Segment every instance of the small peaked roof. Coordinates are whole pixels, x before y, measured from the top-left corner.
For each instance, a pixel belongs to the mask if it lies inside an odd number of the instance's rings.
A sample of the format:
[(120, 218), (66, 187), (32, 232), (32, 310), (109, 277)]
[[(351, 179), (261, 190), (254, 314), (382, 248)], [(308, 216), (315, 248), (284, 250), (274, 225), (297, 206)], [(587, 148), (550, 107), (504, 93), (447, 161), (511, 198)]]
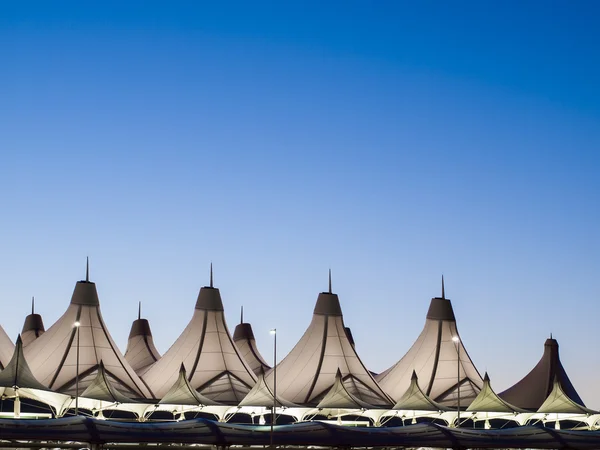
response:
[(23, 347), (28, 345), (44, 333), (45, 329), (41, 315), (35, 313), (35, 300), (32, 296), (32, 307), (31, 314), (27, 315), (21, 332), (21, 336), (23, 343)]
[(227, 327), (219, 289), (209, 286), (200, 289), (193, 316), (181, 335), (171, 347), (144, 375), (144, 379), (159, 398), (165, 395), (177, 380), (182, 362), (189, 369), (187, 378), (193, 388), (214, 401), (226, 404), (237, 405), (245, 396), (256, 382), (256, 376), (235, 345)]
[(421, 389), (418, 382), (418, 377), (415, 371), (413, 370), (411, 378), (411, 382), (410, 386), (394, 406), (393, 410), (434, 411), (446, 411), (450, 409), (434, 401), (425, 394)]
[(82, 397), (114, 403), (134, 403), (133, 400), (125, 396), (115, 389), (112, 384), (107, 375), (103, 362), (100, 361), (95, 378), (82, 393), (81, 396)]
[(8, 336), (2, 326), (0, 324), (0, 370), (4, 369), (8, 364), (14, 352), (15, 347), (12, 341)]
[[(432, 298), (423, 330), (411, 348), (397, 363), (378, 375), (376, 379), (384, 390), (394, 399), (399, 399), (404, 392), (409, 388), (411, 381), (411, 374), (413, 370), (418, 374), (424, 393), (436, 402), (455, 409), (458, 401), (457, 389), (460, 384), (460, 396), (461, 406), (468, 405), (477, 395), (483, 385), (483, 381), (471, 359), (458, 332), (456, 321), (451, 301), (445, 297), (445, 289), (442, 283), (442, 297)], [(460, 383), (458, 381), (457, 367), (458, 361), (458, 354), (460, 354)], [(457, 343), (453, 340), (458, 338)]]
[(343, 382), (342, 375), (339, 368), (336, 373), (334, 384), (323, 398), (317, 405), (317, 408), (322, 409), (330, 408), (349, 409), (373, 409), (373, 406), (361, 400), (348, 391)]
[(194, 405), (195, 406), (202, 405), (209, 406), (218, 405), (220, 404), (203, 396), (191, 387), (186, 375), (186, 370), (183, 362), (180, 367), (179, 375), (175, 383), (167, 393), (163, 397), (158, 404)]
[(540, 360), (534, 368), (522, 379), (510, 388), (499, 394), (501, 398), (508, 402), (521, 408), (536, 412), (542, 405), (553, 389), (555, 379), (557, 379), (565, 395), (579, 405), (585, 406), (579, 395), (572, 384), (560, 360), (559, 353), (559, 346), (557, 340), (550, 338), (545, 341), (544, 348), (544, 352)]
[(270, 366), (266, 362), (260, 353), (257, 347), (251, 324), (242, 322), (236, 326), (233, 335), (233, 339), (242, 356), (256, 375), (258, 376), (261, 371), (265, 372), (269, 370)]
[[(125, 395), (134, 398), (154, 398), (153, 394), (135, 372), (121, 353), (111, 336), (102, 317), (95, 283), (87, 279), (76, 283), (70, 304), (64, 314), (41, 336), (25, 348), (25, 355), (32, 370), (40, 382), (52, 390), (74, 395), (76, 386), (77, 370), (79, 369), (79, 385), (82, 392), (94, 380), (101, 360), (115, 388)], [(80, 356), (79, 364), (77, 364), (77, 351), (78, 347)]]
[(154, 344), (152, 334), (148, 320), (141, 318), (141, 301), (140, 303), (140, 310), (138, 314), (138, 318), (133, 323), (129, 335), (127, 347), (124, 356), (127, 361), (138, 375), (141, 375), (147, 371), (151, 365), (160, 359), (160, 354)]
[[(274, 402), (274, 396), (273, 392), (266, 382), (265, 379), (265, 371), (261, 368), (259, 369), (258, 380), (254, 386), (239, 404), (238, 406), (263, 407), (268, 408), (273, 406)], [(281, 407), (297, 407), (299, 406), (284, 399), (278, 395), (276, 406)]]
[[(311, 322), (301, 338), (292, 350), (277, 366), (277, 392), (294, 403), (304, 406), (315, 406), (322, 400), (334, 384), (337, 371), (341, 372), (346, 389), (362, 402), (378, 407), (383, 406), (391, 406), (391, 401), (361, 361), (346, 332), (338, 295), (328, 292), (323, 292), (318, 295)], [(273, 370), (266, 375), (266, 382), (272, 387), (273, 379)]]
[(36, 379), (25, 359), (23, 352), (23, 345), (21, 336), (19, 335), (17, 339), (12, 358), (4, 369), (0, 373), (0, 387), (9, 388), (17, 387), (20, 388), (27, 388), (41, 390), (48, 390), (45, 386)]
[(555, 413), (578, 414), (596, 414), (597, 412), (582, 405), (577, 403), (567, 396), (563, 389), (559, 379), (556, 377), (553, 384), (553, 388), (549, 395), (537, 411), (539, 413)]
[(490, 381), (487, 371), (484, 376), (484, 383), (482, 388), (478, 395), (469, 406), (467, 409), (468, 412), (488, 412), (505, 413), (518, 412), (522, 413), (528, 411), (510, 404), (498, 396), (492, 388), (490, 382)]

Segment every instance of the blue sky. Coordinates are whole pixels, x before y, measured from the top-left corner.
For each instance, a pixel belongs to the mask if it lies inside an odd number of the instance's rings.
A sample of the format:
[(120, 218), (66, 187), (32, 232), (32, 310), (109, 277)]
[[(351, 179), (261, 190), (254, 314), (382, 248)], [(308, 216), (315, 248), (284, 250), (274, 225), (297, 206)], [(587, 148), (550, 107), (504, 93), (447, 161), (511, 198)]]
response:
[(15, 338), (34, 294), (47, 328), (62, 314), (89, 255), (106, 322), (122, 351), (140, 300), (160, 350), (164, 353), (189, 321), (199, 287), (208, 283), (209, 262), (215, 264), (215, 283), (221, 290), (231, 330), (238, 321), (241, 304), (266, 357), (272, 351), (268, 330), (277, 326), (280, 356), (289, 351), (308, 325), (318, 292), (326, 289), (328, 268), (361, 356), (371, 370), (382, 371), (400, 358), (421, 331), (430, 298), (439, 294), (442, 272), (456, 312), (463, 340), (480, 371), (488, 370), (494, 387), (502, 391), (524, 376), (541, 356), (544, 340), (552, 333), (560, 341), (563, 363), (587, 405), (600, 409), (600, 357), (593, 344), (597, 327), (599, 258), (600, 78), (598, 5), (594, 2), (490, 2), (297, 2), (248, 2), (205, 5), (199, 2), (51, 2), (0, 2), (0, 203), (2, 210), (0, 226), (0, 324)]

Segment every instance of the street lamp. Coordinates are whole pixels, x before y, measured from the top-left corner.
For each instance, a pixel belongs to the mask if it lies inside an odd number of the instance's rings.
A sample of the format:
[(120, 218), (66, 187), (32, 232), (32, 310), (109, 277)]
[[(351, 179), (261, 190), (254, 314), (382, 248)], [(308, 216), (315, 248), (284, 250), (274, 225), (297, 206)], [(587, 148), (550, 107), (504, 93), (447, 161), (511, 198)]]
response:
[(273, 394), (274, 394), (272, 410), (271, 426), (270, 443), (271, 447), (273, 447), (273, 443), (274, 425), (276, 418), (275, 414), (276, 410), (277, 402), (277, 391), (276, 376), (277, 358), (276, 354), (277, 348), (277, 332), (276, 328), (270, 330), (270, 334), (272, 334), (274, 338), (273, 349)]
[(452, 341), (456, 344), (457, 350), (457, 400), (458, 398), (457, 407), (457, 427), (460, 427), (460, 338), (456, 335), (452, 337)]
[(76, 329), (77, 336), (76, 343), (76, 389), (75, 410), (75, 414), (78, 415), (78, 409), (79, 387), (79, 373), (80, 341), (80, 327), (81, 323), (77, 320), (73, 325)]

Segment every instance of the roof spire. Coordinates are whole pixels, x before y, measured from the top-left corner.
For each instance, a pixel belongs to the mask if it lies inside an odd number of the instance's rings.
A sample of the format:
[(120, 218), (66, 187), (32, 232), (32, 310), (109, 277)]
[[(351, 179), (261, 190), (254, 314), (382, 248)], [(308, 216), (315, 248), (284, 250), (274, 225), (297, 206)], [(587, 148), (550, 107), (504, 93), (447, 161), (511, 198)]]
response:
[(243, 318), (243, 304), (241, 307), (241, 316), (240, 323), (244, 323)]
[(213, 266), (211, 261), (210, 268), (210, 287), (213, 288)]
[(329, 294), (332, 294), (332, 288), (331, 273), (331, 269), (329, 269)]
[(34, 314), (34, 310), (35, 304), (34, 296), (32, 296), (32, 305), (31, 314)]
[(138, 320), (141, 319), (141, 301), (139, 301), (138, 308)]
[(442, 273), (442, 299), (445, 299), (445, 292), (444, 281), (444, 277)]
[(90, 256), (86, 257), (86, 282), (89, 282), (89, 257)]
[(553, 339), (553, 336), (551, 331), (550, 335), (550, 339)]

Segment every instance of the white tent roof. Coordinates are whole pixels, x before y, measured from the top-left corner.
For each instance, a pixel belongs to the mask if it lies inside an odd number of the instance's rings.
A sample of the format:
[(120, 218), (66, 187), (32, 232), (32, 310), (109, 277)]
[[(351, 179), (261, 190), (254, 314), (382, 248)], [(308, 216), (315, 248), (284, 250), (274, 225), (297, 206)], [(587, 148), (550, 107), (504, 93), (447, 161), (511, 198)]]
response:
[[(424, 392), (433, 400), (444, 405), (455, 408), (457, 403), (457, 385), (460, 378), (460, 400), (461, 406), (467, 406), (477, 396), (484, 382), (469, 356), (463, 343), (459, 336), (451, 303), (443, 293), (441, 298), (432, 298), (423, 330), (409, 351), (395, 364), (375, 377), (381, 386), (392, 398), (397, 399), (407, 390), (411, 382), (411, 375), (414, 370), (418, 376)], [(458, 372), (458, 350), (460, 346), (460, 376)], [(458, 337), (458, 342), (453, 341), (453, 337)]]
[[(250, 391), (239, 404), (238, 406), (243, 407), (249, 406), (252, 407), (262, 407), (269, 408), (274, 405), (274, 395), (272, 390), (265, 381), (265, 373), (261, 370), (258, 375), (258, 379), (256, 383)], [(287, 401), (278, 394), (276, 405), (278, 407), (298, 407), (294, 403)]]
[(409, 387), (392, 409), (397, 410), (433, 411), (446, 411), (448, 408), (434, 401), (425, 394), (421, 389), (418, 382), (418, 377), (415, 371), (413, 370)]
[(511, 413), (516, 412), (523, 413), (527, 411), (516, 406), (510, 404), (499, 397), (491, 387), (489, 376), (488, 376), (487, 371), (484, 376), (484, 383), (480, 392), (467, 409), (468, 412), (483, 412), (506, 413)]
[(143, 375), (154, 363), (160, 359), (160, 355), (154, 344), (152, 335), (148, 320), (141, 318), (141, 307), (137, 319), (132, 324), (124, 357), (138, 375)]
[(219, 403), (205, 397), (192, 388), (187, 378), (186, 371), (184, 364), (182, 363), (180, 367), (179, 375), (176, 381), (169, 391), (163, 396), (159, 404), (186, 405), (191, 405), (195, 406), (204, 405), (219, 405)]
[(552, 390), (544, 402), (537, 411), (539, 413), (555, 413), (578, 414), (595, 414), (597, 412), (586, 407), (576, 402), (567, 395), (563, 389), (559, 377), (557, 376), (554, 381)]
[(28, 346), (32, 342), (35, 340), (45, 332), (43, 321), (41, 315), (35, 313), (34, 306), (35, 308), (35, 301), (32, 297), (32, 308), (31, 313), (26, 317), (21, 333), (21, 337), (24, 347)]
[(108, 377), (102, 361), (100, 361), (95, 378), (82, 393), (81, 397), (113, 403), (133, 403), (133, 400), (125, 396), (115, 389)]
[(11, 340), (6, 333), (2, 326), (0, 324), (0, 370), (7, 366), (13, 355), (15, 346)]
[(342, 375), (339, 369), (336, 373), (335, 380), (333, 385), (317, 405), (317, 408), (322, 409), (372, 409), (373, 406), (361, 400), (348, 391), (345, 385), (344, 386)]
[(226, 325), (221, 297), (218, 289), (213, 287), (211, 274), (211, 286), (200, 289), (194, 313), (189, 323), (180, 336), (167, 352), (144, 375), (144, 379), (159, 398), (166, 394), (175, 383), (179, 375), (182, 362), (188, 370), (188, 380), (193, 388), (208, 398), (221, 403), (237, 405), (250, 390), (256, 381), (255, 374), (244, 360), (234, 343)]
[[(330, 291), (319, 294), (311, 322), (300, 340), (291, 351), (277, 366), (277, 392), (292, 402), (302, 405), (316, 405), (324, 397), (334, 384), (336, 373), (340, 370), (347, 390), (362, 402), (375, 406), (391, 406), (391, 401), (362, 362), (348, 338), (345, 328), (338, 296), (332, 293), (330, 283)], [(273, 369), (266, 376), (267, 383), (272, 387), (273, 381)]]
[[(63, 316), (41, 336), (25, 349), (25, 355), (33, 372), (41, 383), (53, 390), (75, 395), (76, 373), (79, 368), (79, 388), (82, 393), (94, 379), (101, 360), (107, 373), (117, 390), (128, 396), (135, 398), (153, 398), (153, 394), (126, 361), (110, 335), (102, 317), (95, 284), (87, 280), (76, 283), (71, 302)], [(79, 347), (79, 364), (77, 364), (77, 351)], [(79, 326), (74, 326), (77, 321)]]
[(45, 386), (36, 379), (31, 370), (24, 357), (22, 339), (19, 334), (12, 357), (7, 365), (0, 373), (0, 387), (7, 388), (18, 387), (19, 389), (23, 388), (27, 388), (43, 390), (48, 390)]
[(257, 347), (251, 324), (243, 322), (243, 308), (242, 313), (241, 322), (236, 327), (233, 334), (233, 340), (240, 352), (243, 358), (257, 376), (263, 371), (264, 372), (268, 371), (270, 367), (259, 352)]

